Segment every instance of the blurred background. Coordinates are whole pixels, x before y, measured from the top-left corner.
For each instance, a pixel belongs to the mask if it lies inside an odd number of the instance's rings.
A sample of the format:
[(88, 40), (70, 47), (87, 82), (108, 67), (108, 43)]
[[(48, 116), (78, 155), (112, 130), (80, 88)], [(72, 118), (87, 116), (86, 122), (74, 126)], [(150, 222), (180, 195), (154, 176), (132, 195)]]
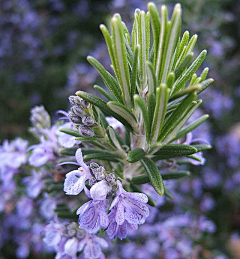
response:
[[(86, 55), (92, 55), (108, 68), (110, 63), (99, 27), (101, 23), (107, 24), (110, 16), (116, 12), (120, 13), (127, 25), (131, 22), (135, 8), (147, 10), (147, 1), (141, 0), (70, 0), (1, 0), (0, 5), (0, 139), (12, 139), (18, 136), (28, 137), (28, 133), (30, 110), (33, 106), (42, 104), (54, 118), (56, 110), (68, 109), (68, 96), (78, 90), (93, 91), (92, 85), (96, 83), (103, 85), (95, 69), (90, 66), (86, 60)], [(203, 95), (203, 104), (200, 112), (210, 114), (210, 118), (200, 133), (212, 143), (213, 149), (205, 154), (207, 161), (204, 167), (194, 169), (194, 176), (188, 181), (194, 181), (191, 190), (194, 200), (189, 210), (200, 211), (213, 221), (218, 228), (211, 241), (217, 249), (221, 250), (231, 258), (240, 258), (240, 241), (239, 237), (240, 227), (240, 60), (240, 0), (192, 0), (170, 1), (158, 0), (155, 4), (166, 4), (171, 10), (175, 2), (181, 2), (183, 10), (183, 30), (188, 29), (191, 35), (197, 33), (199, 37), (196, 47), (195, 56), (203, 49), (208, 49), (208, 55), (203, 65), (210, 68), (209, 76), (216, 80)], [(194, 195), (198, 190), (202, 193)]]

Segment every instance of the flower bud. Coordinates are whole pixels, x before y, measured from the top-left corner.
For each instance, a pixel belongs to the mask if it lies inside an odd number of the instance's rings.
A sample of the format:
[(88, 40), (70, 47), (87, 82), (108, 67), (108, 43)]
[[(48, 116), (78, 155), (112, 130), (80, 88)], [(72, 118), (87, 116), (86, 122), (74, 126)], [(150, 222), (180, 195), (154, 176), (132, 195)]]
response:
[(114, 183), (116, 179), (116, 178), (114, 173), (111, 173), (107, 175), (106, 179), (108, 183)]
[(82, 136), (87, 137), (93, 137), (94, 135), (94, 131), (90, 128), (86, 126), (81, 125), (79, 128), (79, 132)]
[(81, 124), (82, 122), (82, 121), (81, 117), (77, 116), (77, 115), (71, 112), (68, 114), (68, 116), (69, 120), (74, 123), (77, 124)]
[(91, 169), (93, 170), (100, 167), (99, 166), (97, 163), (93, 162), (91, 162), (89, 166), (90, 168)]
[(99, 168), (93, 169), (92, 170), (92, 171), (95, 177), (98, 181), (100, 181), (104, 179), (105, 179), (105, 175), (106, 171), (104, 167), (102, 166), (97, 167)]
[(89, 109), (90, 107), (90, 103), (82, 99), (81, 100), (81, 104), (84, 108)]
[(89, 116), (84, 116), (82, 119), (82, 123), (86, 126), (90, 126), (94, 125), (95, 121), (93, 120), (94, 119)]
[(97, 184), (97, 179), (96, 181), (95, 177), (91, 177), (89, 180), (89, 186), (92, 187), (96, 182)]
[(72, 107), (73, 112), (78, 116), (80, 117), (84, 116), (85, 113), (83, 108), (81, 106), (75, 105)]
[(72, 95), (68, 97), (69, 101), (72, 106), (77, 105), (79, 105), (80, 107), (81, 103), (81, 98), (78, 96), (76, 96)]

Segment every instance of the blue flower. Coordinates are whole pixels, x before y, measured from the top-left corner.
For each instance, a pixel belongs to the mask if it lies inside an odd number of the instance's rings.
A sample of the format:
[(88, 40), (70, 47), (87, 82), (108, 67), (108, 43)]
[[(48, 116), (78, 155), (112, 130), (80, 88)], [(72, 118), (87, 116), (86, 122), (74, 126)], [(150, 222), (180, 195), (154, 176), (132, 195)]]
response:
[(82, 191), (85, 186), (85, 182), (91, 177), (90, 171), (88, 167), (83, 161), (83, 159), (81, 149), (78, 149), (75, 154), (77, 162), (76, 164), (80, 166), (77, 170), (74, 170), (66, 174), (66, 178), (64, 184), (64, 193), (65, 191), (67, 195), (77, 195)]
[(118, 189), (116, 193), (116, 196), (111, 205), (109, 209), (113, 211), (109, 215), (109, 219), (110, 223), (107, 232), (111, 239), (117, 236), (121, 239), (125, 238), (127, 234), (127, 229), (129, 225), (132, 229), (136, 229), (138, 224), (143, 224), (149, 215), (149, 210), (146, 204), (149, 201), (146, 195), (142, 193), (135, 193), (127, 192), (124, 190), (120, 181), (117, 181)]
[(108, 200), (99, 201), (93, 200), (91, 200), (83, 205), (78, 209), (76, 214), (80, 216), (79, 217), (78, 224), (79, 222), (79, 228), (86, 230), (88, 233), (93, 234), (97, 233), (101, 225), (101, 228), (105, 229), (108, 227), (109, 223), (108, 215), (107, 214), (106, 209), (108, 202)]

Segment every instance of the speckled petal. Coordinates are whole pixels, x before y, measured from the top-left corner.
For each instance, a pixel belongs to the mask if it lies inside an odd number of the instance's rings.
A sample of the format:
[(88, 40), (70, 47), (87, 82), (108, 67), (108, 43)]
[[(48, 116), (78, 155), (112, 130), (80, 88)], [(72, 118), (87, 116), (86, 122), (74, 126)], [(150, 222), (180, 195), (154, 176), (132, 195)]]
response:
[(145, 194), (141, 193), (128, 193), (126, 196), (129, 198), (142, 203), (146, 203), (148, 202), (148, 198)]
[(117, 206), (116, 219), (116, 221), (118, 225), (122, 225), (123, 224), (125, 219), (124, 214), (124, 207), (122, 202), (119, 202)]
[(67, 174), (66, 173), (66, 178), (64, 184), (64, 193), (65, 191), (67, 195), (76, 195), (80, 193), (83, 189), (85, 185), (86, 178), (85, 175), (78, 170), (73, 170), (75, 171), (72, 171)]

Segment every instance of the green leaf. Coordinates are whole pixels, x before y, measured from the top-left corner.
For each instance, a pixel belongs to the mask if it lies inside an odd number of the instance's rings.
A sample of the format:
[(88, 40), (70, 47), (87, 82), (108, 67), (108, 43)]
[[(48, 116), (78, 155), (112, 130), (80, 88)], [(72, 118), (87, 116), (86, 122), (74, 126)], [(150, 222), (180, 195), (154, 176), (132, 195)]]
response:
[[(154, 112), (156, 104), (156, 98), (154, 93), (153, 93), (151, 94), (150, 95), (148, 101), (148, 108), (149, 122), (151, 122), (153, 121)], [(150, 124), (151, 127), (151, 123)]]
[(95, 87), (93, 88), (97, 90), (110, 101), (116, 101), (116, 99), (108, 93), (101, 87), (97, 85), (92, 86)]
[(164, 51), (162, 63), (160, 81), (162, 83), (166, 83), (167, 76), (169, 72), (170, 64), (173, 54), (179, 38), (181, 26), (181, 15), (182, 13), (180, 4), (176, 4), (174, 8), (174, 9), (171, 20), (171, 26), (169, 30), (167, 40), (164, 47)]
[(172, 201), (174, 199), (173, 195), (167, 190), (165, 190), (165, 193), (164, 193), (166, 197), (170, 198)]
[(124, 119), (120, 116), (114, 112), (108, 107), (106, 102), (99, 98), (93, 95), (82, 91), (79, 91), (75, 94), (87, 101), (101, 109), (104, 113), (105, 112), (111, 116), (114, 117), (124, 125), (132, 131), (132, 128), (130, 124)]
[(174, 85), (173, 93), (175, 93), (184, 87), (184, 86), (187, 82), (192, 76), (195, 72), (200, 66), (204, 60), (206, 56), (207, 52), (206, 50), (203, 50), (192, 64), (181, 77), (177, 82), (175, 86)]
[(88, 56), (87, 59), (91, 65), (93, 65), (98, 71), (104, 82), (106, 86), (109, 90), (115, 97), (118, 101), (122, 103), (121, 92), (121, 90), (115, 78), (107, 71), (106, 70), (96, 59), (90, 56)]
[(189, 171), (181, 170), (183, 171), (170, 172), (172, 173), (168, 172), (164, 173), (164, 172), (161, 173), (162, 175), (163, 180), (169, 180), (182, 178), (190, 175), (190, 172)]
[(108, 51), (111, 59), (111, 63), (112, 62), (115, 74), (117, 74), (116, 67), (115, 57), (113, 51), (113, 43), (110, 35), (108, 30), (105, 25), (100, 25), (100, 28), (102, 32), (105, 39), (106, 45), (107, 43)]
[(166, 111), (169, 93), (170, 91), (166, 86), (165, 84), (161, 84), (159, 88), (156, 89), (156, 103), (153, 120), (151, 129), (151, 135), (152, 143), (156, 142), (157, 139), (162, 128), (163, 123)]
[(163, 55), (165, 40), (167, 32), (168, 16), (168, 11), (166, 6), (164, 4), (161, 8), (161, 27), (159, 40), (158, 49), (156, 53), (156, 65), (155, 63), (156, 76), (159, 83), (160, 77), (160, 75), (161, 65), (163, 61)]
[(146, 140), (149, 141), (150, 135), (151, 126), (149, 121), (149, 117), (146, 105), (145, 103), (139, 95), (135, 95), (134, 98), (135, 105), (138, 105), (140, 108), (142, 112), (144, 123), (145, 130), (146, 136)]
[(175, 79), (178, 79), (179, 77), (188, 66), (190, 63), (193, 57), (193, 53), (191, 53), (187, 55), (186, 58), (185, 58), (174, 72), (175, 74)]
[(209, 70), (209, 68), (208, 67), (204, 68), (204, 69), (201, 74), (200, 76), (201, 80), (199, 81), (200, 83), (204, 81), (206, 78), (208, 74)]
[(182, 38), (179, 49), (179, 53), (180, 55), (183, 51), (184, 45), (185, 47), (188, 43), (189, 37), (189, 31), (185, 31), (182, 37)]
[(59, 153), (62, 155), (71, 156), (75, 156), (75, 155), (77, 148), (63, 148), (59, 150)]
[(179, 144), (170, 144), (164, 146), (159, 150), (155, 153), (153, 159), (156, 160), (161, 160), (165, 159), (174, 158), (176, 157), (190, 155), (198, 152), (198, 150), (194, 147), (189, 145)]
[(97, 141), (101, 140), (101, 138), (91, 137), (86, 137), (80, 136), (82, 137), (76, 137), (76, 140), (83, 141), (87, 141), (92, 142), (93, 141)]
[(150, 159), (146, 157), (144, 157), (141, 161), (141, 162), (147, 173), (149, 177), (151, 183), (153, 187), (158, 194), (162, 196), (164, 193), (164, 185), (163, 180), (159, 171), (157, 167), (154, 162)]
[(197, 91), (197, 94), (199, 94), (205, 90), (213, 81), (214, 83), (214, 79), (210, 78), (211, 79), (208, 79), (204, 81), (201, 82), (202, 89)]
[[(170, 172), (161, 172), (161, 175), (163, 180), (167, 180), (178, 179), (187, 176), (191, 175), (189, 171), (185, 171), (183, 170), (184, 171), (179, 171), (168, 173)], [(148, 175), (139, 175), (141, 176), (137, 176), (133, 178), (132, 178), (131, 182), (135, 184), (143, 184), (151, 182)]]
[(146, 63), (147, 67), (147, 71), (148, 85), (148, 93), (149, 95), (153, 93), (155, 94), (156, 93), (157, 83), (157, 82), (154, 69), (152, 63), (148, 61)]
[(172, 132), (182, 119), (185, 115), (188, 110), (188, 108), (192, 102), (193, 101), (197, 98), (197, 95), (194, 93), (192, 93), (185, 97), (176, 110), (172, 113), (167, 121), (164, 125), (158, 140), (159, 141), (163, 140), (166, 136)]
[(174, 141), (184, 136), (188, 133), (192, 131), (204, 122), (209, 118), (209, 115), (204, 115), (202, 116), (193, 122), (177, 133), (176, 137), (171, 140)]
[(78, 137), (82, 137), (82, 136), (78, 131), (68, 128), (61, 128), (59, 131), (67, 134), (73, 136)]
[(200, 158), (193, 155), (187, 155), (186, 157), (197, 161), (199, 162), (203, 162), (202, 161)]
[(156, 57), (158, 49), (159, 43), (159, 38), (161, 25), (159, 17), (159, 14), (157, 8), (155, 4), (151, 2), (151, 3), (148, 4), (148, 9), (150, 14), (152, 29), (153, 33), (154, 47), (154, 66), (156, 67)]
[(170, 74), (169, 72), (166, 82), (166, 84), (169, 89), (171, 89), (174, 83), (175, 79), (175, 75), (172, 71)]
[(148, 202), (146, 203), (153, 207), (156, 207), (156, 204), (152, 198), (148, 195), (142, 191), (140, 187), (132, 183), (131, 182), (130, 187), (131, 187), (133, 191), (141, 193), (144, 193), (148, 198)]
[(163, 143), (164, 144), (165, 144), (172, 140), (185, 124), (195, 111), (201, 104), (202, 102), (202, 100), (197, 100), (199, 101), (193, 101), (188, 110), (187, 108), (187, 110), (182, 117), (182, 119), (178, 121), (178, 122), (175, 126), (175, 127), (171, 133), (162, 141)]
[(123, 27), (121, 22), (121, 18), (119, 14), (115, 14), (111, 20), (113, 37), (112, 36), (113, 44), (113, 48), (118, 74), (118, 79), (122, 88), (122, 90), (126, 103), (127, 107), (131, 107), (130, 92), (130, 78), (128, 65), (127, 56), (127, 52), (124, 37), (124, 32)]
[(101, 152), (97, 153), (94, 153), (86, 155), (85, 154), (83, 158), (87, 160), (97, 159), (100, 160), (105, 160), (113, 162), (117, 162), (122, 159), (121, 158), (117, 153), (111, 152), (103, 151), (100, 153)]
[(118, 138), (117, 139), (117, 135), (114, 129), (110, 126), (108, 126), (107, 131), (107, 133), (109, 140), (113, 146), (117, 148), (119, 150), (123, 149), (121, 147), (121, 145)]
[(197, 84), (192, 86), (191, 86), (179, 91), (172, 95), (169, 99), (169, 101), (172, 101), (186, 95), (191, 94), (191, 93), (202, 89), (202, 88), (201, 84)]
[(136, 118), (135, 117), (131, 111), (125, 106), (121, 104), (116, 102), (111, 101), (107, 103), (107, 105), (112, 111), (120, 116), (131, 125), (135, 132), (136, 130), (137, 132), (137, 127), (138, 127)]
[(134, 163), (138, 161), (139, 161), (145, 157), (145, 151), (141, 148), (136, 148), (136, 149), (129, 151), (128, 155), (127, 156), (127, 161), (130, 163)]
[(139, 50), (139, 46), (138, 44), (135, 48), (134, 53), (133, 64), (131, 74), (131, 93), (132, 103), (133, 101), (133, 97), (136, 91), (137, 79), (138, 62), (138, 54)]
[(204, 151), (212, 148), (211, 145), (203, 144), (200, 144), (196, 145), (191, 145), (196, 148), (198, 152)]

